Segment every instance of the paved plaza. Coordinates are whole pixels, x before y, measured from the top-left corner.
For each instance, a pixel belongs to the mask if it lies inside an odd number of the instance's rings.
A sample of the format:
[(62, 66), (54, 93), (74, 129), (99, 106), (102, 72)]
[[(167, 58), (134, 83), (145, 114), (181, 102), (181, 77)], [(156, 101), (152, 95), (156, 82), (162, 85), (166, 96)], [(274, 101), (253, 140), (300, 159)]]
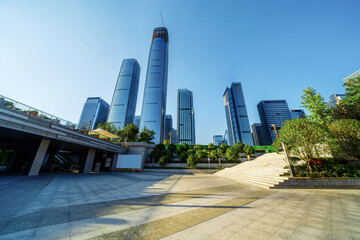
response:
[(0, 176), (1, 209), (0, 214), (0, 239), (170, 239), (360, 239), (360, 190), (270, 190), (240, 183), (236, 181), (208, 174), (186, 175), (166, 173), (143, 172), (143, 173), (64, 174), (42, 175), (34, 177), (20, 176)]

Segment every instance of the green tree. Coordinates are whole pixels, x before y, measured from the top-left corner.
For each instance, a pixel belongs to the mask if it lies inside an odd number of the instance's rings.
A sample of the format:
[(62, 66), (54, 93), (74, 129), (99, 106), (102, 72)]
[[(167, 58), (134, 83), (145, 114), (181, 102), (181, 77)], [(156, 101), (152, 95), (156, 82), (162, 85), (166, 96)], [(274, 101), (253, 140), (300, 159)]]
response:
[(125, 126), (123, 130), (117, 131), (120, 133), (118, 134), (120, 138), (126, 141), (133, 142), (131, 141), (135, 141), (136, 137), (139, 132), (139, 129), (135, 126), (137, 125), (131, 124), (129, 124)]
[(188, 157), (188, 153), (186, 152), (180, 152), (182, 153), (178, 154), (179, 159), (182, 161), (186, 161), (186, 160)]
[(350, 79), (343, 84), (343, 85), (346, 89), (345, 88), (346, 93), (346, 97), (341, 101), (346, 105), (350, 105), (359, 104), (360, 102), (360, 76), (357, 77), (352, 79)]
[(317, 122), (311, 120), (307, 118), (303, 119), (297, 118), (299, 119), (293, 119), (289, 121), (286, 121), (284, 125), (282, 126), (280, 134), (278, 138), (273, 144), (274, 147), (277, 152), (281, 151), (282, 141), (286, 144), (290, 154), (294, 155), (303, 160), (307, 163), (307, 169), (312, 173), (312, 168), (310, 159), (317, 157), (321, 154), (327, 152), (327, 148), (326, 141), (328, 139), (328, 135), (321, 124)]
[(224, 155), (226, 151), (229, 146), (227, 145), (229, 144), (223, 143), (222, 143), (219, 148), (220, 149), (224, 152)]
[(177, 148), (175, 144), (169, 144), (167, 147), (167, 149), (173, 153), (175, 153), (175, 152)]
[(168, 162), (168, 158), (165, 156), (161, 156), (158, 162), (162, 167), (165, 167)]
[(216, 146), (212, 143), (211, 142), (208, 146), (208, 151), (210, 151), (210, 152), (214, 150), (216, 150), (217, 146)]
[(152, 161), (157, 162), (158, 162), (161, 156), (161, 154), (159, 150), (155, 149), (149, 154), (149, 157)]
[(140, 138), (139, 139), (140, 141), (150, 143), (154, 138), (155, 132), (146, 128), (145, 126), (140, 134)]
[(331, 123), (330, 127), (330, 131), (334, 136), (336, 141), (330, 145), (335, 149), (341, 150), (338, 153), (345, 153), (349, 155), (354, 157), (355, 159), (360, 160), (360, 121), (353, 119), (341, 119), (335, 121)]
[(195, 154), (196, 159), (200, 160), (201, 159), (205, 159), (207, 156), (207, 151), (205, 150), (197, 150)]
[(247, 145), (243, 147), (245, 148), (243, 148), (245, 153), (247, 154), (248, 160), (249, 162), (250, 160), (251, 153), (252, 154), (256, 153), (255, 152), (255, 151), (254, 147), (251, 146), (247, 144)]
[(195, 146), (195, 150), (203, 150), (203, 149), (202, 145), (198, 144)]
[(237, 147), (236, 149), (234, 146), (232, 147), (227, 148), (226, 153), (226, 158), (231, 161), (235, 161), (235, 160), (239, 159), (239, 152), (237, 151)]
[(244, 151), (244, 144), (240, 141), (236, 143), (234, 147), (238, 153), (240, 153)]
[(118, 135), (118, 130), (115, 125), (111, 122), (105, 122), (101, 124), (98, 124), (97, 129), (101, 128), (102, 129), (116, 135)]
[[(218, 155), (217, 151), (211, 151), (209, 155), (209, 157), (213, 160), (218, 160), (219, 159), (219, 155)], [(219, 163), (221, 166), (220, 160)]]
[(358, 104), (346, 104), (341, 101), (337, 106), (337, 107), (333, 109), (332, 116), (335, 119), (355, 119), (359, 121), (360, 121), (360, 103)]
[(156, 149), (159, 149), (157, 150), (162, 151), (166, 149), (165, 145), (161, 143), (156, 145)]
[(186, 143), (181, 143), (180, 148), (181, 151), (185, 151), (189, 150), (189, 145)]
[(326, 126), (332, 120), (331, 115), (331, 109), (320, 94), (316, 92), (316, 90), (310, 87), (306, 88), (308, 89), (303, 90), (303, 95), (300, 97), (302, 98), (301, 107), (305, 107), (311, 114), (307, 117), (310, 119), (321, 124), (321, 125)]
[(197, 161), (194, 155), (189, 155), (187, 159), (187, 165), (191, 166), (189, 167), (194, 167), (197, 163)]

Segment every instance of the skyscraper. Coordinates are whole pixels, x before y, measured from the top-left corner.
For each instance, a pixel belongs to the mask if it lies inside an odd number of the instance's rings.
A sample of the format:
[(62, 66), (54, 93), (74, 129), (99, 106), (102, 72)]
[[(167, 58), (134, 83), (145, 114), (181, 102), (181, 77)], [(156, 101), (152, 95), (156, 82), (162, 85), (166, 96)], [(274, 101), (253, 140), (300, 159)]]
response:
[(178, 142), (179, 144), (184, 143), (191, 144), (195, 144), (195, 119), (193, 105), (193, 96), (192, 92), (186, 89), (178, 89), (177, 102), (177, 132)]
[(344, 78), (343, 81), (346, 82), (350, 79), (353, 79), (360, 76), (360, 70), (357, 71), (350, 75)]
[(276, 140), (276, 136), (275, 131), (273, 125), (275, 125), (277, 133), (279, 134), (281, 127), (286, 120), (291, 120), (292, 118), (286, 100), (262, 100), (257, 106), (261, 122), (261, 124), (265, 137), (266, 145), (270, 145)]
[(166, 115), (165, 118), (165, 124), (164, 139), (166, 139), (170, 141), (170, 137), (171, 138), (169, 134), (171, 132), (172, 135), (173, 124), (173, 120), (171, 115)]
[[(140, 122), (140, 120), (141, 116), (136, 115), (134, 118), (134, 125), (139, 128)], [(140, 129), (139, 129), (140, 131), (142, 130)]]
[(140, 67), (138, 62), (134, 59), (124, 59), (121, 66), (113, 96), (109, 114), (107, 121), (113, 123), (116, 127), (120, 127), (122, 129), (127, 125), (134, 122), (139, 83), (140, 71)]
[(230, 146), (234, 146), (237, 142), (241, 141), (242, 143), (250, 145), (254, 145), (251, 133), (249, 121), (247, 112), (243, 93), (240, 81), (232, 83), (230, 88), (226, 88), (225, 92), (223, 96), (225, 108), (225, 113), (227, 122), (228, 130), (228, 138)]
[(255, 147), (256, 146), (262, 146), (267, 145), (266, 142), (265, 135), (264, 137), (264, 132), (260, 123), (255, 123), (251, 126), (253, 137)]
[(334, 94), (330, 96), (329, 99), (329, 103), (328, 103), (331, 108), (336, 108), (339, 103), (346, 97), (346, 94)]
[(108, 118), (109, 108), (109, 104), (99, 97), (89, 97), (83, 107), (81, 115), (79, 120), (78, 127), (81, 130), (95, 130), (98, 125), (103, 123), (106, 122), (107, 116)]
[(220, 146), (224, 141), (223, 137), (224, 138), (222, 135), (214, 135), (213, 138), (213, 144), (216, 146)]
[(164, 138), (164, 126), (166, 110), (167, 85), (168, 65), (168, 51), (169, 43), (168, 30), (164, 27), (154, 29), (149, 55), (143, 101), (140, 125), (140, 130), (145, 127), (155, 132), (155, 137), (153, 141), (158, 144), (163, 142)]
[(300, 109), (294, 109), (290, 111), (290, 112), (292, 119), (303, 118), (307, 117), (306, 116), (304, 110)]

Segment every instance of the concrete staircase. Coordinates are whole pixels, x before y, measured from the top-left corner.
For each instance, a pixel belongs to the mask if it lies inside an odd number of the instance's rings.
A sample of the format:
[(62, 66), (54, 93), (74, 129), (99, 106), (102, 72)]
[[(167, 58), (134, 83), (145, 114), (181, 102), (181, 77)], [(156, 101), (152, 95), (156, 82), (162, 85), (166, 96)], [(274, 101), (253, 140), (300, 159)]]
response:
[(285, 177), (280, 176), (288, 172), (288, 169), (283, 169), (286, 165), (283, 154), (272, 153), (268, 153), (261, 156), (251, 161), (245, 162), (233, 167), (225, 169), (214, 174), (214, 175), (224, 177), (238, 181), (244, 183), (266, 188), (274, 187), (274, 185), (289, 179)]

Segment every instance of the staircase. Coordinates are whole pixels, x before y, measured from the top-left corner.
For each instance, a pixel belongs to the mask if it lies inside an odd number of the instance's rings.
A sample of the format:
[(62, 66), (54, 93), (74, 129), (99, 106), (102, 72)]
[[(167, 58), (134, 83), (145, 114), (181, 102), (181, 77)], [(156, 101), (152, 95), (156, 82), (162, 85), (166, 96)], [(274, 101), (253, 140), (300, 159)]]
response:
[(286, 165), (283, 154), (271, 153), (267, 153), (251, 161), (244, 162), (233, 167), (225, 169), (214, 174), (214, 175), (224, 177), (244, 183), (261, 187), (266, 188), (274, 187), (274, 185), (289, 179), (286, 177), (282, 177), (283, 173), (288, 173), (288, 169), (283, 169)]

